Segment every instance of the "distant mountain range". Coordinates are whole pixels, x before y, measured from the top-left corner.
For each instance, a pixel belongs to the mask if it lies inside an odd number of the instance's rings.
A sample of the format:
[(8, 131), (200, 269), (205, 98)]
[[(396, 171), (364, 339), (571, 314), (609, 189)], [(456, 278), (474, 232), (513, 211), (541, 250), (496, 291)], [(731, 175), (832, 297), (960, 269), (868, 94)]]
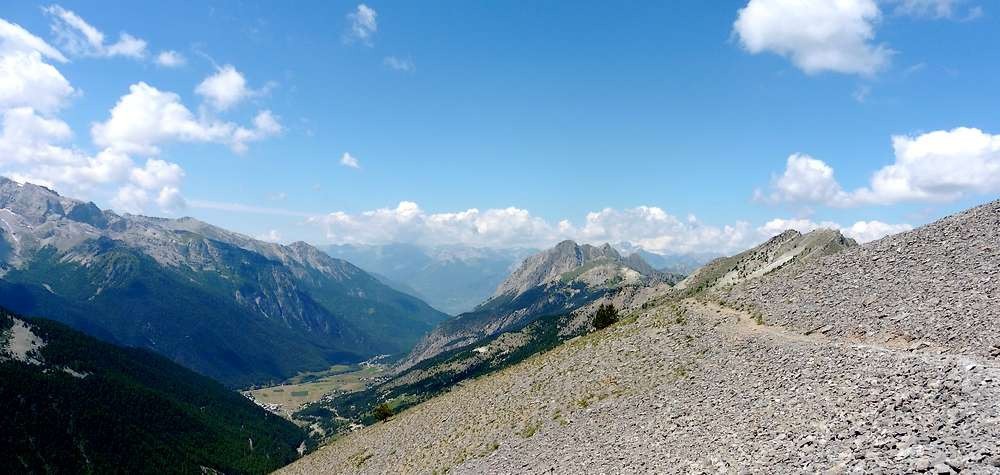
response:
[(681, 254), (680, 253), (660, 254), (651, 252), (625, 244), (622, 244), (618, 247), (627, 251), (631, 250), (640, 256), (653, 267), (662, 272), (687, 276), (705, 264), (714, 259), (720, 257), (718, 253), (701, 252)]
[(267, 473), (292, 461), (311, 446), (303, 431), (290, 422), (264, 410), (237, 392), (144, 349), (124, 348), (104, 343), (50, 320), (20, 317), (0, 308), (0, 436), (0, 465), (3, 473)]
[(479, 248), (457, 245), (432, 247), (398, 243), (385, 245), (334, 245), (320, 246), (321, 250), (336, 258), (344, 259), (373, 274), (398, 290), (420, 297), (437, 309), (453, 315), (471, 310), (490, 296), (522, 259), (536, 251), (531, 249), (511, 248)]
[(0, 178), (0, 304), (23, 314), (44, 315), (111, 342), (148, 348), (188, 367), (231, 385), (240, 386), (284, 379), (301, 371), (321, 369), (335, 363), (362, 360), (377, 354), (405, 352), (446, 315), (416, 298), (394, 289), (354, 265), (299, 242), (287, 246), (259, 241), (188, 218), (165, 219), (115, 214), (88, 203), (63, 197), (46, 188)]

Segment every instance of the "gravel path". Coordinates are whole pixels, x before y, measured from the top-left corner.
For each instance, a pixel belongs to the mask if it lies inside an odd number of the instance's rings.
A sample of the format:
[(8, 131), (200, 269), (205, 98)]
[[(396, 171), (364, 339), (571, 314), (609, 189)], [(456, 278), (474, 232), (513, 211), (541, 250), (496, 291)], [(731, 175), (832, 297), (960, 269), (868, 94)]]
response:
[(781, 271), (723, 292), (724, 298), (732, 305), (760, 309), (767, 322), (804, 331), (817, 330), (830, 335), (917, 347), (934, 346), (948, 352), (1000, 358), (1000, 201), (995, 201), (946, 218), (910, 232), (895, 235), (823, 258), (803, 267)]
[(647, 311), (635, 319), (568, 343), (497, 374), (473, 381), (383, 423), (352, 434), (282, 470), (286, 473), (561, 473), (704, 472), (788, 473), (821, 471), (879, 473), (935, 472), (1000, 473), (1000, 369), (992, 359), (866, 344), (754, 323), (750, 315), (707, 303), (687, 300), (679, 304), (670, 301)]

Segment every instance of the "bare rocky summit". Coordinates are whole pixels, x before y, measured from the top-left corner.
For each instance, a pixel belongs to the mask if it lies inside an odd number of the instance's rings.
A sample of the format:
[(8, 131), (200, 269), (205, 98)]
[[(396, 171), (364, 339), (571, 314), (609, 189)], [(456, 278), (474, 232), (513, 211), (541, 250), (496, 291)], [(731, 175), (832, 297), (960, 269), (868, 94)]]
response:
[(676, 289), (680, 290), (697, 291), (730, 285), (758, 278), (786, 267), (793, 267), (858, 245), (854, 240), (843, 236), (839, 231), (828, 229), (819, 229), (804, 235), (794, 230), (788, 230), (753, 248), (737, 255), (719, 258), (705, 265), (677, 284)]
[(541, 316), (569, 313), (622, 288), (648, 285), (663, 282), (671, 277), (653, 269), (637, 253), (623, 258), (609, 243), (597, 247), (566, 240), (548, 250), (529, 256), (498, 288), (495, 295), (472, 311), (443, 322), (417, 344), (408, 356), (399, 366), (402, 371), (443, 352), (471, 344), (486, 337), (506, 331), (517, 330)]
[[(580, 245), (570, 240), (561, 242), (551, 249), (527, 257), (518, 268), (497, 288), (494, 297), (506, 295), (518, 295), (534, 287), (560, 279), (566, 274), (578, 269), (582, 266), (597, 262), (604, 264), (612, 263), (626, 265), (634, 263), (627, 263), (617, 251), (608, 244), (598, 247), (587, 244)], [(647, 272), (652, 270), (647, 263), (646, 268)]]
[[(495, 374), (471, 381), (376, 425), (351, 433), (284, 469), (282, 473), (808, 473), (1000, 473), (1000, 355), (994, 346), (999, 333), (996, 297), (1000, 287), (1000, 202), (994, 202), (905, 233), (861, 246), (835, 238), (818, 240), (842, 249), (787, 244), (799, 238), (789, 232), (765, 247), (780, 248), (763, 259), (739, 259), (758, 266), (729, 266), (719, 277), (738, 269), (738, 280), (721, 285), (715, 277), (699, 292), (671, 290), (662, 285), (611, 295), (626, 308), (623, 322), (572, 340)], [(807, 247), (794, 255), (811, 257), (755, 275), (795, 247)]]

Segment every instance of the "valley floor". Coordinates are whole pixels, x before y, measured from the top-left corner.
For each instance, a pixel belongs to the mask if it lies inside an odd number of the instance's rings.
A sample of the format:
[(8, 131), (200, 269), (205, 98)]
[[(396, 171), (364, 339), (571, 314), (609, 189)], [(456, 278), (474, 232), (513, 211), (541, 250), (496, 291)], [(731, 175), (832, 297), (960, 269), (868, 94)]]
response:
[(285, 473), (508, 473), (681, 472), (811, 473), (831, 469), (836, 472), (905, 473), (914, 471), (1000, 473), (1000, 367), (996, 360), (941, 353), (937, 350), (805, 335), (758, 323), (749, 315), (711, 303), (690, 299), (664, 303), (610, 328), (579, 338), (496, 374), (472, 381), (381, 423), (346, 436), (281, 470)]
[(249, 394), (255, 402), (291, 420), (292, 414), (306, 403), (313, 402), (332, 394), (341, 394), (358, 391), (364, 389), (366, 382), (376, 378), (384, 372), (385, 365), (336, 365), (325, 371), (303, 373), (281, 384), (244, 391), (244, 394)]

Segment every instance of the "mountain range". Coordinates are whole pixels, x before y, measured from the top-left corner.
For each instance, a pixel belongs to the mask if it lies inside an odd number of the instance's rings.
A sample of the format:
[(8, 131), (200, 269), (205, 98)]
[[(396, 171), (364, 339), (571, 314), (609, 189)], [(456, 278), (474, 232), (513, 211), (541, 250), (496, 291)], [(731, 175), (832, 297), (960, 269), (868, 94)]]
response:
[[(21, 472), (143, 472), (154, 466), (178, 473), (264, 473), (278, 468), (288, 473), (519, 472), (530, 466), (543, 471), (759, 472), (834, 468), (858, 472), (894, 468), (909, 472), (987, 472), (1000, 465), (997, 427), (1000, 390), (998, 309), (1000, 202), (991, 202), (911, 231), (861, 245), (835, 230), (785, 231), (748, 250), (688, 270), (677, 258), (566, 241), (541, 252), (404, 246), (316, 248), (301, 242), (284, 245), (260, 241), (189, 218), (169, 219), (117, 214), (38, 186), (0, 179), (0, 304), (18, 313), (0, 309), (0, 424), (10, 429), (0, 439), (0, 462)], [(406, 355), (354, 389), (330, 392), (293, 412), (290, 423), (231, 390), (386, 354)], [(447, 280), (482, 268), (483, 280), (462, 288), (461, 299), (482, 298), (472, 309), (451, 317), (401, 289), (444, 296)], [(593, 318), (610, 307), (616, 316), (606, 328)], [(354, 255), (369, 271), (336, 256)], [(319, 442), (329, 444), (300, 459)]]
[(375, 355), (405, 352), (446, 315), (413, 296), (395, 290), (354, 265), (332, 257), (301, 241), (287, 246), (259, 241), (190, 218), (168, 219), (116, 214), (89, 203), (63, 197), (46, 188), (0, 178), (0, 304), (20, 313), (47, 316), (110, 342), (151, 349), (181, 364), (236, 387), (284, 379), (302, 371), (322, 369), (335, 363), (359, 361)]
[(709, 252), (675, 253), (665, 253), (665, 254), (650, 252), (639, 247), (628, 243), (618, 243), (617, 248), (625, 252), (629, 252), (637, 254), (653, 267), (661, 272), (686, 276), (710, 261), (721, 256), (717, 253)]

